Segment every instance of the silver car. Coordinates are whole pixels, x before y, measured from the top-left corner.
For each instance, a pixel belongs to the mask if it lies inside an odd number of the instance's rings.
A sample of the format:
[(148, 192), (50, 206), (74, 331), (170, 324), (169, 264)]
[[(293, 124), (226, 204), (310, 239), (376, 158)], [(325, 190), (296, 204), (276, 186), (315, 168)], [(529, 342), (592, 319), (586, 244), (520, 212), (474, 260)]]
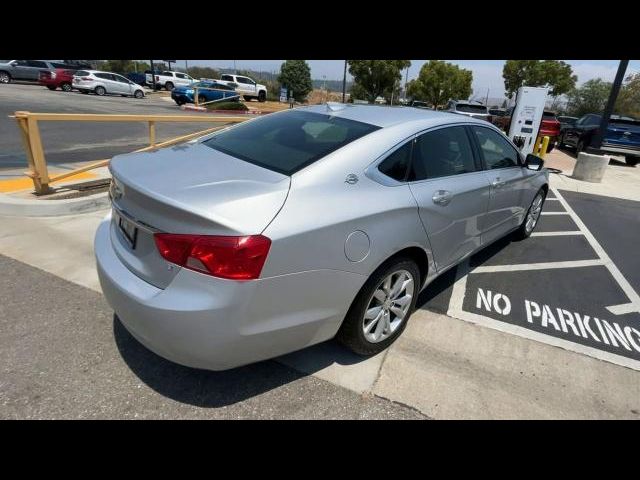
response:
[(95, 247), (99, 277), (106, 298), (130, 333), (153, 352), (183, 365), (215, 370), (226, 369), (288, 353), (336, 337), (358, 354), (372, 355), (388, 347), (405, 329), (419, 292), (437, 277), (488, 244), (512, 232), (527, 238), (536, 226), (548, 187), (548, 174), (537, 156), (524, 158), (504, 134), (487, 122), (447, 113), (408, 108), (350, 105), (324, 105), (289, 110), (252, 119), (189, 143), (149, 152), (120, 155), (112, 159), (112, 211), (96, 230)]
[(141, 86), (126, 78), (116, 73), (91, 70), (78, 70), (74, 75), (72, 83), (72, 88), (86, 94), (92, 92), (99, 96), (110, 94), (118, 94), (124, 96), (133, 96), (136, 98), (144, 98), (144, 91)]

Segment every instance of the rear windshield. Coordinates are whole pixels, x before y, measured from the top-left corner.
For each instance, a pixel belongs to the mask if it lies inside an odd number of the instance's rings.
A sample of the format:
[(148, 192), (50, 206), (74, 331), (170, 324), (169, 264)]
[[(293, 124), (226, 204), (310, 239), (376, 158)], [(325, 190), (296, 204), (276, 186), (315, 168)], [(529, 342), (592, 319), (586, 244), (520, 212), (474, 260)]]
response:
[(482, 105), (461, 104), (457, 104), (456, 109), (458, 111), (468, 113), (486, 114), (487, 112), (487, 107)]
[(245, 123), (217, 134), (202, 143), (209, 147), (268, 169), (287, 175), (291, 175), (341, 147), (380, 128), (373, 125), (317, 113), (301, 111), (293, 111), (284, 113), (274, 114)]
[(543, 119), (546, 120), (555, 120), (556, 118), (556, 114), (552, 112), (543, 111)]

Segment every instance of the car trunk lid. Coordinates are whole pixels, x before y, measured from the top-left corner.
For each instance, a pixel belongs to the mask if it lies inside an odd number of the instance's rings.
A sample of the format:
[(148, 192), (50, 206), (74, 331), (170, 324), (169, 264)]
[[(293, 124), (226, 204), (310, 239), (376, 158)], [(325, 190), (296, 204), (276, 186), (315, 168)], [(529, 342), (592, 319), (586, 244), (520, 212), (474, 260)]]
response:
[(261, 233), (281, 209), (289, 190), (290, 177), (252, 164), (197, 143), (180, 145), (151, 152), (128, 154), (114, 157), (110, 166), (113, 178), (111, 193), (114, 211), (111, 229), (112, 242), (119, 257), (132, 272), (160, 289), (167, 286), (180, 268), (170, 264), (160, 256), (153, 238), (154, 232), (212, 235), (249, 235)]

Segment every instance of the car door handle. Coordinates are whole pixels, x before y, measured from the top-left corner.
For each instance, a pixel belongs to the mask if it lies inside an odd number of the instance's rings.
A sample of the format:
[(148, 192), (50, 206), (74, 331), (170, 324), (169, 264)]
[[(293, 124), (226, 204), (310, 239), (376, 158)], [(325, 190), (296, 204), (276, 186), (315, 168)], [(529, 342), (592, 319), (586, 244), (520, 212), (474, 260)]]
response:
[(501, 181), (500, 177), (496, 177), (498, 178), (494, 179), (491, 185), (495, 188), (499, 188), (505, 185), (506, 183), (506, 181)]
[(439, 205), (444, 206), (448, 205), (453, 197), (453, 194), (449, 191), (443, 190), (439, 190), (434, 193), (432, 199), (433, 203)]

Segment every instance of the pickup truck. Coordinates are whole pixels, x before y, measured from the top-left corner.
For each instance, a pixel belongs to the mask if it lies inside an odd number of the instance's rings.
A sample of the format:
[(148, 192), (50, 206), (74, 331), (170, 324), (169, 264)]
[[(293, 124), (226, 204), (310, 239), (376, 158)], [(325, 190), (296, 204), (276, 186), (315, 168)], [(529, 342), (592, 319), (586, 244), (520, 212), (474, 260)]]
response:
[(263, 102), (266, 100), (267, 90), (266, 86), (257, 83), (251, 78), (244, 76), (232, 74), (223, 74), (218, 82), (233, 86), (238, 94), (242, 95), (246, 102), (254, 98), (258, 99), (258, 101)]
[[(155, 75), (156, 89), (164, 88), (168, 91), (170, 91), (176, 86), (188, 86), (197, 81), (185, 73), (172, 71), (164, 71)], [(150, 73), (146, 73), (146, 82), (149, 86), (153, 86), (153, 75)]]
[[(604, 134), (600, 150), (611, 155), (624, 155), (626, 162), (629, 166), (636, 166), (640, 161), (640, 120), (629, 117), (624, 117), (616, 115), (611, 115), (607, 130)], [(575, 148), (577, 154), (590, 145), (593, 135), (600, 129), (601, 114), (587, 114), (577, 120), (573, 126), (569, 126), (562, 131), (558, 144)]]

